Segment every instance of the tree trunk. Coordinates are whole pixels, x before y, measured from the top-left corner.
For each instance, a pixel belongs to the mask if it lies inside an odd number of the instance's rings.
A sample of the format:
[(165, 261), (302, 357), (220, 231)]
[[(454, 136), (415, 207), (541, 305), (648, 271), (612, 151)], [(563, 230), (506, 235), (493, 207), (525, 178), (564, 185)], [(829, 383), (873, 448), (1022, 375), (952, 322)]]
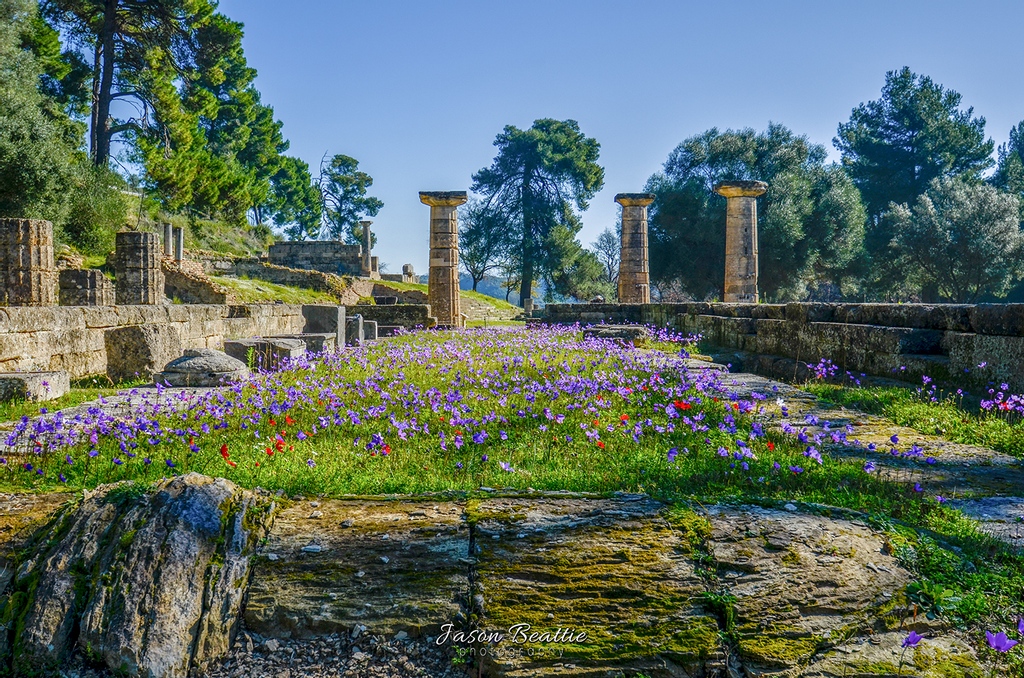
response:
[(110, 121), (110, 112), (115, 64), (115, 36), (117, 24), (117, 15), (119, 0), (104, 0), (104, 21), (97, 41), (98, 45), (97, 52), (101, 57), (100, 72), (100, 81), (98, 87), (94, 84), (93, 128), (92, 137), (95, 143), (92, 152), (94, 165), (105, 166), (109, 163), (111, 140)]

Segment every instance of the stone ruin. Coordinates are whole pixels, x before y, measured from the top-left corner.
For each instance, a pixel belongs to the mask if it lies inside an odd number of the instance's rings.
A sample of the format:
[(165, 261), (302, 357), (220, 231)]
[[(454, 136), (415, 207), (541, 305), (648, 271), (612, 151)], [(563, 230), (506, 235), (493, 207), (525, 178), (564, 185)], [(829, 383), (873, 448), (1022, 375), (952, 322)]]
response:
[(11, 306), (49, 306), (57, 303), (57, 273), (54, 255), (52, 224), (48, 221), (28, 219), (0, 219), (0, 303)]
[(647, 206), (654, 201), (655, 195), (651, 193), (621, 193), (615, 196), (615, 201), (622, 205), (622, 219), (621, 250), (618, 283), (618, 294), (620, 303), (650, 303), (650, 282), (648, 258), (647, 215)]
[(726, 261), (725, 270), (724, 303), (758, 303), (758, 247), (756, 198), (766, 192), (767, 184), (760, 181), (729, 181), (718, 183), (714, 188), (715, 192), (727, 198), (726, 233)]
[(158, 236), (153, 233), (137, 231), (123, 231), (116, 234), (114, 263), (115, 273), (115, 297), (117, 305), (147, 305), (163, 303), (164, 295), (164, 277), (161, 265), (161, 250)]
[(468, 197), (465, 191), (446, 192), (420, 192), (420, 201), (430, 206), (430, 248), (429, 263), (430, 267), (428, 289), (429, 303), (439, 327), (464, 327), (464, 321), (461, 315), (459, 299), (460, 281), (459, 271), (457, 207), (467, 202)]

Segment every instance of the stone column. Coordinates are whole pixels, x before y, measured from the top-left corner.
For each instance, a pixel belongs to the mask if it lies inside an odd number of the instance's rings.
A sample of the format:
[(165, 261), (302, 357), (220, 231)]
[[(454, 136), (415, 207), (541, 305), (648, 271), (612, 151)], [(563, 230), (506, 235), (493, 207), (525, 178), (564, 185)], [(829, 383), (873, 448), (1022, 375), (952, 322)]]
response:
[(714, 188), (715, 192), (727, 198), (724, 301), (738, 303), (758, 303), (758, 255), (756, 198), (766, 192), (767, 184), (760, 181), (730, 181), (717, 184)]
[(361, 265), (364, 276), (369, 277), (372, 271), (371, 253), (372, 235), (369, 227), (374, 222), (367, 220), (358, 222), (362, 228), (362, 260)]
[(459, 290), (457, 208), (468, 200), (466, 191), (459, 192), (419, 192), (421, 202), (430, 206), (430, 237), (428, 302), (439, 327), (460, 327), (462, 323), (460, 311)]
[(161, 303), (164, 297), (164, 278), (161, 268), (160, 244), (156, 234), (147, 232), (123, 231), (115, 235), (115, 297), (117, 305), (145, 305)]
[(173, 252), (174, 226), (170, 223), (163, 223), (163, 254), (166, 256), (172, 256)]
[(618, 283), (618, 299), (620, 303), (643, 304), (650, 304), (650, 286), (648, 256), (648, 235), (647, 206), (653, 202), (655, 195), (651, 193), (623, 193), (615, 196), (615, 201), (622, 205), (622, 219), (621, 248)]
[(184, 243), (184, 228), (176, 228), (174, 231), (174, 255), (175, 261), (180, 262), (183, 260)]
[(57, 273), (54, 256), (52, 223), (48, 221), (28, 219), (0, 219), (0, 301), (11, 306), (49, 306), (57, 304)]

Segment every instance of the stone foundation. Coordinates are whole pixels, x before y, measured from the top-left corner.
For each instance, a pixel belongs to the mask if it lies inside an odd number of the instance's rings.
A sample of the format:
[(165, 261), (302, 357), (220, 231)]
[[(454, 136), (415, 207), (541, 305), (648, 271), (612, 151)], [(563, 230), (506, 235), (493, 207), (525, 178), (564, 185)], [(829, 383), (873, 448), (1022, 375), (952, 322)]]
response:
[(115, 296), (117, 305), (149, 305), (162, 303), (164, 299), (164, 278), (161, 268), (161, 248), (157, 235), (149, 232), (124, 231), (116, 234), (114, 265), (115, 269)]
[(719, 352), (738, 368), (791, 379), (807, 374), (807, 364), (813, 365), (823, 358), (834, 361), (840, 371), (905, 380), (919, 385), (924, 375), (958, 385), (986, 386), (991, 382), (1008, 384), (1011, 391), (1024, 392), (1024, 304), (935, 305), (919, 304), (830, 304), (808, 303), (772, 304), (718, 303), (682, 303), (678, 304), (551, 304), (546, 307), (545, 322), (558, 324), (643, 323), (703, 335), (706, 350)]
[(106, 331), (127, 326), (170, 326), (176, 328), (181, 340), (181, 348), (222, 348), (225, 339), (292, 334), (318, 330), (308, 329), (301, 305), (279, 304), (218, 305), (193, 305), (169, 304), (144, 306), (98, 306), (0, 309), (0, 372), (65, 370), (74, 378), (107, 373), (108, 355), (105, 339)]
[(71, 269), (67, 269), (59, 271), (59, 302), (61, 306), (110, 306), (115, 304), (115, 292), (113, 283), (103, 275), (101, 271), (94, 269), (81, 270)]
[(317, 271), (338, 275), (349, 275), (358, 276), (363, 274), (363, 253), (361, 245), (351, 245), (336, 241), (287, 241), (272, 244), (269, 249), (269, 262), (274, 265), (297, 269)]

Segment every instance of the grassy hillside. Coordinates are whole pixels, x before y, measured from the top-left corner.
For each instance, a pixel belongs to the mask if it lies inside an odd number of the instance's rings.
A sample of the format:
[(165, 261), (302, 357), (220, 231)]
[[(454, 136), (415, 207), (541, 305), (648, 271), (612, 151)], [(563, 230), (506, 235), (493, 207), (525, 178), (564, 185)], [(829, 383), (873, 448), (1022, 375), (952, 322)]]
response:
[(236, 295), (240, 303), (263, 303), (280, 301), (284, 303), (303, 304), (334, 304), (339, 302), (329, 294), (302, 288), (286, 286), (255, 279), (218, 276), (211, 276), (211, 280), (223, 286)]
[[(494, 297), (470, 290), (461, 290), (460, 295), (464, 297), (480, 301), (488, 304), (499, 310), (505, 310), (514, 311), (519, 309), (503, 300)], [(426, 284), (385, 281), (377, 281), (380, 285), (397, 290), (414, 291), (419, 291), (426, 294), (428, 289)]]

